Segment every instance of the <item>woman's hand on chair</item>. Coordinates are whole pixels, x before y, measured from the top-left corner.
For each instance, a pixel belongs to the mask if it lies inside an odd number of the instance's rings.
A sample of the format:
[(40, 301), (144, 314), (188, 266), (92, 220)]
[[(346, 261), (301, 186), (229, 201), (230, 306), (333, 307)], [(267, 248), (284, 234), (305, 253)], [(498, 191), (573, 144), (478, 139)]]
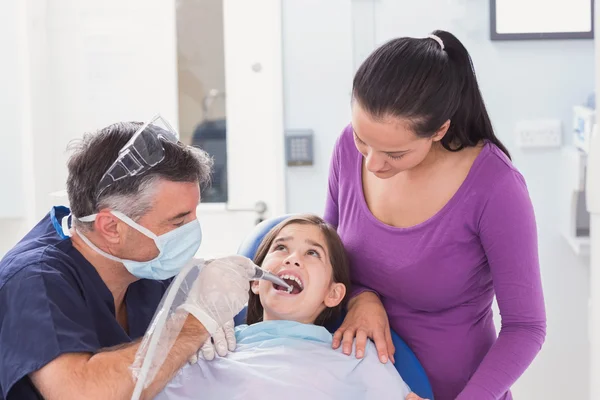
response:
[(347, 355), (351, 355), (354, 339), (356, 339), (355, 352), (357, 358), (362, 358), (365, 353), (365, 349), (368, 337), (374, 341), (381, 362), (386, 363), (388, 359), (395, 363), (393, 356), (396, 351), (391, 338), (391, 333), (388, 318), (382, 303), (374, 293), (370, 292), (363, 292), (351, 300), (348, 306), (348, 312), (341, 326), (335, 333), (333, 339), (333, 348), (336, 349), (342, 346), (342, 352)]

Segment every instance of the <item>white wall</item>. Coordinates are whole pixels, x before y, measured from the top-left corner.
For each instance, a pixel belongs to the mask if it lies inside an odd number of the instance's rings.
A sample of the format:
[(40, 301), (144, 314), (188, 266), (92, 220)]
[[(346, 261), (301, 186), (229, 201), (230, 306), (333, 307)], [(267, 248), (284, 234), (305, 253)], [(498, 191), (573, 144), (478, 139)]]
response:
[(26, 214), (33, 204), (33, 188), (26, 184), (32, 179), (31, 156), (31, 126), (29, 119), (31, 108), (30, 73), (29, 64), (30, 60), (29, 43), (32, 38), (30, 24), (28, 18), (28, 2), (6, 2), (0, 14), (0, 46), (3, 56), (0, 65), (0, 120), (0, 140), (3, 144), (0, 150), (0, 168), (3, 172), (0, 176), (0, 225), (2, 229), (0, 233), (0, 255), (25, 233), (30, 222)]
[(66, 181), (67, 144), (84, 133), (121, 120), (146, 120), (159, 112), (177, 127), (177, 87), (175, 25), (175, 3), (160, 0), (123, 2), (116, 0), (97, 2), (83, 2), (76, 0), (25, 0), (3, 3), (0, 18), (1, 48), (4, 56), (0, 68), (3, 89), (0, 93), (0, 105), (7, 105), (1, 112), (3, 151), (13, 149), (0, 157), (3, 210), (11, 210), (3, 204), (10, 203), (19, 214), (7, 220), (5, 214), (0, 214), (0, 222), (3, 228), (0, 234), (0, 257), (55, 204), (64, 203), (66, 199), (53, 198), (50, 193), (64, 189)]
[[(591, 244), (590, 277), (590, 303), (589, 318), (591, 342), (590, 351), (590, 395), (594, 397), (600, 397), (600, 380), (597, 378), (600, 373), (600, 338), (598, 334), (600, 331), (600, 276), (597, 269), (600, 265), (600, 233), (596, 230), (600, 225), (600, 221), (597, 214), (598, 202), (594, 199), (597, 195), (597, 191), (593, 188), (588, 188), (588, 198), (586, 199), (596, 203), (587, 205), (593, 212), (591, 226)], [(596, 104), (598, 104), (600, 97), (600, 71), (598, 67), (600, 64), (600, 40), (595, 39), (595, 54)], [(594, 0), (595, 10), (595, 27), (598, 27), (600, 22), (600, 1)], [(598, 170), (595, 171), (596, 175), (591, 175), (591, 170), (588, 164), (588, 178), (597, 176)], [(597, 159), (595, 165), (598, 166)]]
[(317, 161), (313, 167), (287, 168), (288, 212), (323, 212), (325, 197), (328, 159), (336, 137), (349, 121), (349, 91), (354, 70), (353, 59), (361, 59), (370, 40), (372, 47), (396, 36), (424, 37), (434, 29), (448, 29), (462, 40), (472, 55), (483, 93), (498, 135), (512, 153), (514, 161), (527, 180), (538, 223), (540, 257), (548, 316), (548, 336), (543, 350), (532, 366), (514, 387), (515, 398), (538, 399), (588, 398), (588, 355), (589, 351), (587, 314), (588, 296), (588, 259), (575, 256), (560, 235), (557, 213), (561, 212), (561, 189), (556, 183), (561, 171), (559, 150), (526, 152), (516, 147), (513, 131), (515, 123), (521, 119), (540, 118), (560, 118), (566, 131), (571, 127), (571, 105), (583, 102), (594, 88), (594, 46), (591, 40), (571, 41), (490, 42), (489, 37), (489, 1), (461, 0), (446, 1), (432, 0), (415, 1), (403, 0), (308, 2), (284, 1), (284, 56), (286, 119), (286, 129), (309, 128), (315, 129)]
[(348, 122), (350, 117), (350, 95), (353, 70), (352, 19), (352, 8), (349, 0), (283, 0), (283, 54), (284, 94), (284, 121), (286, 130), (292, 130), (308, 128), (314, 130), (314, 167), (288, 167), (286, 177), (287, 195), (287, 211), (292, 212), (301, 211), (322, 213), (326, 191), (326, 182), (330, 156), (337, 135)]
[[(118, 121), (129, 120), (146, 121), (158, 112), (174, 126), (178, 127), (178, 67), (176, 6), (180, 7), (182, 35), (181, 49), (186, 57), (180, 72), (189, 71), (195, 77), (183, 76), (184, 115), (203, 117), (193, 111), (206, 88), (199, 87), (196, 77), (207, 85), (228, 91), (225, 108), (221, 98), (213, 105), (211, 116), (219, 118), (227, 107), (228, 140), (229, 168), (229, 204), (218, 209), (210, 208), (200, 210), (204, 233), (210, 238), (201, 250), (221, 254), (235, 250), (258, 216), (254, 209), (256, 201), (264, 201), (268, 206), (268, 213), (278, 215), (284, 212), (285, 202), (283, 155), (283, 120), (281, 64), (281, 3), (268, 0), (250, 2), (243, 0), (110, 0), (100, 1), (60, 0), (23, 0), (3, 4), (0, 15), (0, 49), (7, 59), (0, 63), (0, 98), (3, 147), (0, 151), (0, 183), (3, 191), (0, 197), (0, 257), (18, 241), (53, 205), (66, 203), (66, 198), (52, 197), (51, 193), (64, 189), (67, 176), (67, 145), (84, 134)], [(188, 118), (183, 123), (184, 133), (195, 123)], [(221, 30), (217, 38), (209, 33)], [(221, 57), (221, 62), (205, 65)], [(271, 157), (256, 157), (264, 152)], [(255, 23), (263, 18), (258, 30)]]

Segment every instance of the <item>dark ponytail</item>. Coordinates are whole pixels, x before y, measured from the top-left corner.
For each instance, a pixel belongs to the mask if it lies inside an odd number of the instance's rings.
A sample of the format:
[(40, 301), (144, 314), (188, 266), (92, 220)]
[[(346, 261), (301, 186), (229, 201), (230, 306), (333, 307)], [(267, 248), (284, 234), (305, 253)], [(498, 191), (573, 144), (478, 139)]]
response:
[(469, 53), (459, 40), (449, 32), (438, 30), (431, 33), (442, 41), (441, 45), (437, 40), (431, 38), (419, 39), (405, 37), (391, 40), (374, 51), (358, 69), (353, 82), (353, 97), (367, 112), (378, 120), (390, 116), (409, 119), (415, 132), (419, 137), (431, 137), (448, 120), (452, 121), (448, 131), (441, 141), (442, 146), (450, 151), (458, 151), (466, 147), (474, 146), (483, 140), (488, 140), (499, 148), (510, 158), (509, 152), (496, 136), (480, 92), (472, 62)]

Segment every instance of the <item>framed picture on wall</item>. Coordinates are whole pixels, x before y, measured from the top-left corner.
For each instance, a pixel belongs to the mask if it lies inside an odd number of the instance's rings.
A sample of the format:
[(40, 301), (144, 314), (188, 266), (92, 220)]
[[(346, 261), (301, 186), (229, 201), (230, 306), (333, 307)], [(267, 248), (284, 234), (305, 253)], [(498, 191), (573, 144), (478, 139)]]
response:
[(557, 39), (594, 39), (594, 0), (490, 0), (490, 34), (491, 40), (534, 40)]

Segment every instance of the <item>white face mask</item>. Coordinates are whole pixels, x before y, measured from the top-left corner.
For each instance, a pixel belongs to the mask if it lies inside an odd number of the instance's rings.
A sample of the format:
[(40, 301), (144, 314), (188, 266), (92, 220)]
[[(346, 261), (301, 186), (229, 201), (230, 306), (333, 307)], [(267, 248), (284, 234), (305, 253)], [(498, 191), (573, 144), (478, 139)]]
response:
[[(200, 222), (196, 219), (163, 235), (158, 236), (120, 212), (111, 210), (112, 214), (130, 226), (154, 241), (159, 253), (157, 257), (149, 261), (139, 261), (120, 259), (101, 250), (79, 231), (77, 233), (87, 245), (99, 254), (114, 261), (121, 262), (132, 275), (142, 279), (163, 280), (176, 276), (186, 264), (196, 253), (201, 243), (202, 237)], [(95, 220), (96, 214), (77, 219), (82, 222), (91, 222)]]

